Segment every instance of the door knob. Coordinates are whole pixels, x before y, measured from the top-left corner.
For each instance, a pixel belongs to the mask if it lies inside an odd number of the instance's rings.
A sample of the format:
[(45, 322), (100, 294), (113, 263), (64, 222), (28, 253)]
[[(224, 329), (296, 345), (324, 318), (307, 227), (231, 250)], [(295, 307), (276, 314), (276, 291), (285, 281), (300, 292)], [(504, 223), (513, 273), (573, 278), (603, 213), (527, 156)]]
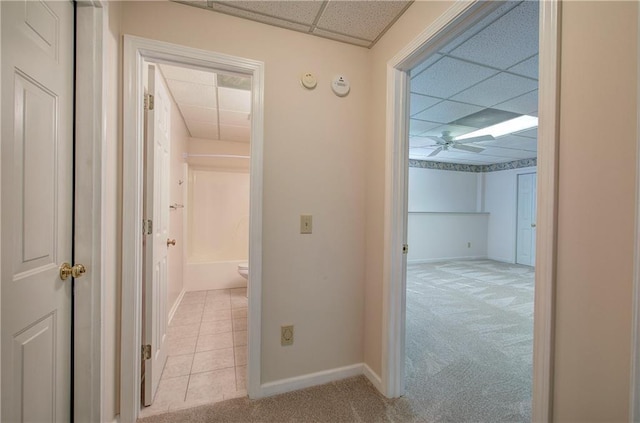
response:
[(86, 273), (86, 267), (81, 264), (77, 264), (73, 266), (66, 262), (60, 266), (59, 272), (61, 280), (66, 280), (71, 276), (74, 278), (78, 278), (82, 276)]
[(535, 223), (531, 223), (531, 227), (534, 228), (536, 227), (536, 224)]
[(175, 246), (176, 244), (176, 240), (174, 239), (167, 239), (167, 246)]

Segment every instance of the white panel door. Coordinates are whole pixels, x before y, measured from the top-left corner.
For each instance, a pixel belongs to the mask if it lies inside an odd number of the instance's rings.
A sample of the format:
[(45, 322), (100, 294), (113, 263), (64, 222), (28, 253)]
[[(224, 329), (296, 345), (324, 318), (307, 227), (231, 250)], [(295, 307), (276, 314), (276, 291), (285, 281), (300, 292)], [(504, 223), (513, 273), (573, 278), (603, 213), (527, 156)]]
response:
[(517, 263), (531, 266), (535, 265), (536, 214), (536, 173), (518, 175), (517, 184), (518, 195), (517, 196), (517, 228), (516, 259)]
[(154, 97), (148, 101), (149, 106), (147, 111), (145, 189), (145, 216), (153, 222), (145, 237), (145, 251), (144, 330), (145, 344), (151, 345), (151, 358), (145, 362), (144, 391), (144, 405), (150, 405), (153, 401), (167, 356), (166, 339), (168, 315), (167, 304), (167, 261), (169, 210), (170, 106), (168, 91), (157, 69), (153, 65), (149, 65), (148, 74), (148, 93)]
[(73, 170), (72, 105), (73, 83), (73, 6), (71, 1), (1, 1), (2, 63), (2, 136), (1, 149), (2, 171), (2, 267), (1, 306), (2, 389), (1, 420), (5, 422), (66, 422), (70, 421), (71, 307), (72, 279), (62, 281), (59, 275), (59, 265), (72, 260), (72, 180)]

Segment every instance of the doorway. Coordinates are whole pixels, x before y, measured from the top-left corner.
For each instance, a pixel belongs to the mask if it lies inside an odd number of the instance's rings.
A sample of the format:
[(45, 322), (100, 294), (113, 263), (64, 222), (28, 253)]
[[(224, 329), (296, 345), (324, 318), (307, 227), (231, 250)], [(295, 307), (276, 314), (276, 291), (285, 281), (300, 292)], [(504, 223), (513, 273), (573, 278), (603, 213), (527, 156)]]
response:
[(132, 36), (125, 36), (124, 51), (124, 86), (131, 88), (124, 93), (124, 159), (123, 178), (125, 182), (123, 228), (123, 280), (130, 282), (123, 284), (122, 301), (122, 321), (134, 322), (132, 326), (122, 328), (122, 358), (121, 417), (122, 421), (135, 421), (140, 411), (140, 376), (139, 346), (142, 341), (141, 315), (142, 311), (142, 237), (143, 137), (144, 61), (161, 64), (174, 65), (195, 69), (221, 71), (251, 78), (251, 107), (250, 186), (249, 259), (251, 271), (248, 283), (251, 294), (248, 299), (247, 318), (247, 339), (248, 347), (247, 370), (247, 390), (249, 396), (254, 396), (260, 386), (260, 316), (261, 294), (262, 168), (263, 110), (263, 81), (264, 65), (259, 62)]
[[(442, 20), (432, 25), (389, 62), (387, 132), (387, 166), (386, 227), (383, 315), (385, 325), (383, 347), (383, 388), (387, 396), (394, 397), (404, 394), (404, 369), (406, 286), (406, 257), (403, 253), (406, 236), (408, 145), (408, 71), (466, 29), (490, 14), (492, 5), (482, 2), (454, 5), (443, 15)], [(542, 182), (539, 186), (538, 238), (537, 242), (538, 250), (545, 252), (537, 255), (536, 287), (533, 372), (533, 398), (532, 415), (534, 420), (548, 420), (550, 411), (550, 398), (552, 334), (552, 315), (555, 250), (557, 136), (556, 132), (557, 122), (558, 16), (559, 6), (558, 2), (542, 2), (540, 6), (540, 73), (539, 114), (543, 122), (538, 129), (540, 142), (538, 170)]]

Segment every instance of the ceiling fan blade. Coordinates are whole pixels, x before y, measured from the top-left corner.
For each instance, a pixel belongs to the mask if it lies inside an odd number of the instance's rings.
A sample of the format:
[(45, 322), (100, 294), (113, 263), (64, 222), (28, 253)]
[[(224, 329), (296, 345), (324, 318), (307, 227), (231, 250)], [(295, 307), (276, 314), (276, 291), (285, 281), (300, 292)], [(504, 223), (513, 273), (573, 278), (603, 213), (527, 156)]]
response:
[(457, 141), (454, 141), (458, 144), (462, 144), (478, 142), (485, 141), (495, 140), (495, 138), (491, 135), (481, 135), (483, 136), (479, 136), (465, 139)]
[(477, 153), (484, 151), (484, 148), (477, 147), (465, 145), (453, 145), (452, 147), (456, 149), (458, 149), (472, 152)]
[(440, 153), (443, 149), (443, 147), (440, 147), (438, 148), (428, 155), (428, 157), (432, 157), (435, 156)]

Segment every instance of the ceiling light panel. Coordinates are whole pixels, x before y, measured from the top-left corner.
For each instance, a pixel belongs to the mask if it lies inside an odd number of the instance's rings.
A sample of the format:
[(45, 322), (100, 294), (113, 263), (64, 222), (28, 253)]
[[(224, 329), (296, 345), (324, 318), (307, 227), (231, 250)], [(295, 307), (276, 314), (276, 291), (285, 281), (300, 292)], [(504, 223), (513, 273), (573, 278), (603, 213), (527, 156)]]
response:
[(357, 38), (369, 40), (373, 41), (399, 16), (411, 2), (409, 1), (329, 1), (320, 18), (317, 23), (317, 28), (339, 33)]
[(159, 64), (162, 73), (167, 80), (174, 80), (213, 86), (215, 83), (215, 73), (199, 70), (163, 64)]
[(445, 100), (431, 107), (416, 115), (415, 118), (432, 121), (435, 122), (448, 123), (458, 119), (482, 110), (482, 107), (469, 104)]
[(505, 73), (500, 73), (452, 97), (456, 101), (466, 102), (486, 107), (490, 107), (536, 89), (538, 85), (536, 81)]
[(181, 104), (198, 106), (210, 108), (216, 108), (216, 89), (214, 86), (210, 86), (175, 80), (168, 80), (167, 83), (176, 103)]
[(502, 69), (506, 69), (525, 59), (538, 53), (538, 22), (539, 6), (537, 1), (524, 1), (486, 28), (449, 53), (453, 56), (463, 58), (472, 62), (485, 64)]
[(411, 92), (414, 92), (435, 97), (447, 98), (470, 87), (487, 78), (497, 73), (497, 72), (491, 69), (451, 58), (445, 57), (430, 67), (427, 71), (423, 72), (411, 80)]
[(523, 115), (513, 119), (483, 128), (474, 131), (455, 138), (458, 141), (475, 137), (490, 135), (496, 138), (509, 134), (511, 134), (538, 126), (538, 117)]
[(312, 25), (317, 15), (321, 8), (323, 0), (293, 1), (237, 1), (222, 1), (216, 3), (243, 10), (253, 12), (294, 22), (308, 25)]
[(525, 76), (532, 78), (538, 79), (539, 61), (539, 57), (537, 53), (535, 56), (528, 59), (513, 66), (508, 69), (510, 72)]
[(409, 131), (410, 135), (419, 135), (434, 128), (441, 126), (441, 124), (436, 122), (432, 122), (424, 121), (416, 119), (410, 119)]
[(219, 110), (235, 111), (249, 113), (251, 110), (251, 92), (249, 91), (218, 87), (219, 100)]
[(421, 94), (411, 93), (410, 96), (410, 115), (414, 116), (424, 110), (436, 104), (443, 100), (438, 98), (426, 96)]
[(538, 109), (538, 89), (520, 96), (494, 106), (495, 108), (512, 112), (521, 114), (530, 115), (534, 114)]

